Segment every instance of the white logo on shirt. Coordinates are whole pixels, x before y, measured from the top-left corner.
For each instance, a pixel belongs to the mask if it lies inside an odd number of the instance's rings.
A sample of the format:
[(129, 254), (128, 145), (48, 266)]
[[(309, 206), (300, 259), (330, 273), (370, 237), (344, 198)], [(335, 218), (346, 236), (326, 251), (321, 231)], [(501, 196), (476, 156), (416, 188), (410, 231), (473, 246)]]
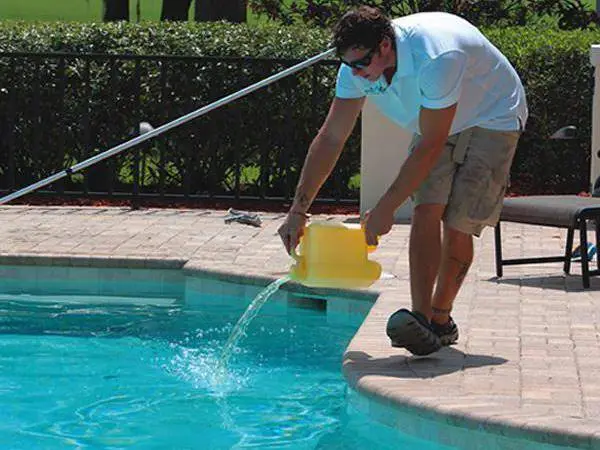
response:
[(389, 87), (387, 83), (386, 83), (381, 79), (378, 80), (369, 84), (370, 85), (366, 86), (364, 92), (368, 95), (379, 95), (384, 93), (387, 89)]

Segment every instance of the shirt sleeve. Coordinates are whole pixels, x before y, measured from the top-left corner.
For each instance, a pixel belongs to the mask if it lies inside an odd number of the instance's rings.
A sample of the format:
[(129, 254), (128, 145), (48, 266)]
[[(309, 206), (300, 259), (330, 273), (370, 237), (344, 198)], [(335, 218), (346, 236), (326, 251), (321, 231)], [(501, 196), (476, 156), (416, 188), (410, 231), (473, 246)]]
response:
[(467, 64), (467, 58), (466, 54), (458, 50), (453, 50), (442, 54), (433, 59), (422, 68), (419, 75), (419, 85), (421, 93), (421, 103), (423, 107), (431, 109), (442, 109), (457, 103), (460, 95), (462, 82)]
[(352, 75), (351, 68), (345, 65), (346, 64), (341, 64), (337, 74), (336, 87), (336, 97), (340, 98), (347, 99), (361, 98), (365, 96), (364, 92), (360, 89), (354, 81), (354, 76)]

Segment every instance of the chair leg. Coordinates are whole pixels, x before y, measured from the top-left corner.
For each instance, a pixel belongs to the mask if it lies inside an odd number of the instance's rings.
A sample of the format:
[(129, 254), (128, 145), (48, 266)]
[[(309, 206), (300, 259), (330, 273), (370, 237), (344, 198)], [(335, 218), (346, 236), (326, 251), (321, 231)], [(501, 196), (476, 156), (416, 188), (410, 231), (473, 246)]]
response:
[(564, 274), (570, 274), (570, 270), (572, 255), (573, 246), (574, 232), (574, 228), (569, 228), (568, 230), (567, 237), (565, 253), (564, 270)]
[(580, 220), (580, 228), (579, 226), (580, 234), (581, 262), (582, 274), (583, 287), (585, 289), (590, 287), (589, 262), (587, 256), (587, 250), (588, 246), (587, 237), (587, 227), (586, 220)]
[(501, 224), (502, 223), (498, 222), (495, 228), (495, 249), (496, 271), (497, 277), (500, 278), (503, 276), (502, 251), (501, 230)]
[[(600, 251), (600, 247), (598, 247), (600, 244), (600, 219), (596, 218), (595, 220), (594, 218), (595, 228), (595, 240), (596, 240), (595, 244), (597, 248), (597, 251)], [(597, 269), (600, 270), (600, 254), (599, 256), (596, 252)]]

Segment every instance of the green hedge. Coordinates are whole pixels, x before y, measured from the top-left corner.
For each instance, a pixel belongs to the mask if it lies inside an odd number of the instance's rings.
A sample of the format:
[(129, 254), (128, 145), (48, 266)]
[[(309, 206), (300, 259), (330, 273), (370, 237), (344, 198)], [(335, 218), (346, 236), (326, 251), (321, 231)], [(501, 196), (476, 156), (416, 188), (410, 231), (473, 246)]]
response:
[[(486, 34), (509, 59), (520, 74), (525, 86), (530, 114), (526, 132), (522, 137), (512, 170), (513, 193), (571, 193), (588, 190), (589, 185), (590, 149), (592, 120), (593, 70), (590, 61), (590, 46), (600, 42), (600, 31), (565, 31), (542, 29), (511, 28), (486, 30)], [(579, 129), (578, 141), (550, 141), (547, 137), (563, 125), (574, 125)]]
[[(168, 122), (289, 66), (294, 61), (271, 62), (268, 58), (304, 59), (327, 48), (327, 38), (322, 32), (269, 26), (255, 28), (222, 24), (154, 24), (141, 25), (115, 24), (0, 25), (0, 49), (9, 51), (70, 52), (211, 57), (259, 57), (245, 60), (154, 60), (141, 62), (137, 68), (135, 62), (118, 60), (115, 69), (108, 60), (68, 60), (66, 70), (68, 81), (61, 90), (56, 60), (36, 63), (35, 58), (20, 59), (16, 74), (11, 73), (13, 61), (9, 58), (0, 59), (0, 80), (4, 80), (6, 88), (0, 91), (0, 115), (5, 114), (11, 103), (10, 94), (17, 92), (18, 125), (16, 138), (19, 155), (16, 185), (22, 185), (62, 167), (64, 159), (70, 164), (90, 156), (94, 151), (112, 146), (128, 138), (128, 132), (140, 120), (147, 120), (156, 125)], [(167, 190), (175, 193), (231, 195), (239, 190), (241, 195), (291, 196), (307, 146), (327, 110), (336, 71), (334, 63), (315, 72), (311, 70), (289, 78), (170, 132), (147, 148), (143, 157), (142, 178), (147, 191), (152, 192), (160, 184), (159, 151), (163, 150), (162, 161), (167, 170), (165, 182)], [(356, 186), (351, 180), (358, 170), (358, 143), (356, 133), (343, 164), (336, 172), (337, 178), (325, 187), (325, 197), (357, 197)], [(133, 151), (111, 162), (117, 174), (116, 190), (129, 191), (134, 168)], [(102, 191), (108, 188), (106, 170), (90, 170), (87, 182), (91, 190)], [(136, 105), (136, 69), (141, 79), (140, 105)], [(7, 150), (0, 153), (0, 167), (8, 167)], [(64, 102), (64, 116), (57, 120), (56, 111), (60, 101)], [(28, 111), (41, 110), (41, 120), (26, 116)], [(0, 129), (8, 133), (9, 121), (0, 117)], [(119, 75), (115, 86), (110, 82), (113, 70)], [(33, 131), (43, 128), (42, 139)], [(166, 81), (161, 79), (161, 69), (165, 72)], [(76, 177), (72, 185), (82, 181)]]
[[(36, 84), (35, 78), (51, 79), (57, 68), (53, 62), (36, 63), (29, 59), (21, 62), (16, 73), (11, 73), (10, 58), (0, 58), (0, 131), (5, 139), (8, 133), (6, 115), (12, 92), (18, 89), (17, 104), (20, 112), (37, 108), (43, 113), (40, 119), (18, 118), (21, 158), (18, 162), (17, 184), (24, 184), (69, 162), (79, 161), (96, 150), (120, 142), (138, 118), (161, 124), (262, 78), (285, 65), (258, 64), (242, 66), (227, 62), (206, 64), (172, 63), (169, 69), (168, 98), (158, 96), (160, 67), (168, 62), (142, 64), (142, 85), (139, 109), (132, 118), (131, 79), (135, 65), (125, 62), (117, 69), (124, 79), (118, 86), (119, 96), (107, 99), (109, 66), (107, 62), (93, 63), (86, 67), (82, 59), (69, 64), (65, 116), (56, 123), (56, 82)], [(257, 195), (260, 177), (268, 195), (288, 194), (293, 187), (308, 144), (326, 113), (335, 80), (335, 65), (331, 64), (314, 75), (299, 75), (241, 101), (238, 107), (229, 107), (171, 134), (169, 151), (168, 174), (173, 185), (186, 182), (192, 194), (208, 190), (206, 178), (219, 179), (222, 193), (231, 192), (234, 174), (232, 167), (242, 167), (242, 192)], [(525, 83), (530, 107), (530, 121), (521, 142), (512, 171), (512, 192), (523, 194), (585, 191), (589, 185), (589, 151), (593, 78), (589, 57), (590, 44), (600, 43), (600, 31), (563, 31), (548, 29), (507, 28), (485, 30), (486, 34), (514, 64)], [(329, 35), (322, 30), (270, 25), (250, 27), (244, 25), (179, 23), (109, 24), (29, 24), (0, 21), (0, 52), (52, 52), (304, 59), (328, 48)], [(327, 196), (344, 195), (348, 189), (356, 195), (356, 175), (359, 165), (358, 138), (355, 134), (337, 172), (337, 179), (326, 186)], [(149, 191), (157, 182), (157, 149), (146, 148), (142, 177)], [(581, 141), (548, 141), (547, 137), (557, 128), (572, 124), (579, 128)], [(115, 162), (120, 184), (127, 184), (130, 177), (132, 160), (122, 157)], [(32, 139), (27, 127), (42, 127), (43, 143)], [(85, 108), (93, 110), (88, 123), (79, 123)], [(5, 177), (8, 164), (6, 155), (1, 155), (0, 169)], [(263, 162), (268, 162), (270, 168), (267, 174), (256, 173)], [(84, 70), (91, 70), (90, 84), (85, 85)], [(320, 100), (315, 110), (310, 103), (316, 98)], [(193, 158), (193, 165), (183, 158), (187, 154)], [(82, 140), (87, 132), (87, 149)]]
[(291, 58), (308, 56), (322, 50), (328, 44), (328, 35), (320, 29), (311, 30), (300, 27), (285, 27), (269, 24), (253, 26), (229, 24), (224, 22), (211, 23), (147, 22), (136, 24), (123, 22), (111, 23), (40, 23), (0, 21), (0, 51), (50, 51), (121, 54), (125, 53), (158, 55), (163, 54), (193, 56), (233, 56)]

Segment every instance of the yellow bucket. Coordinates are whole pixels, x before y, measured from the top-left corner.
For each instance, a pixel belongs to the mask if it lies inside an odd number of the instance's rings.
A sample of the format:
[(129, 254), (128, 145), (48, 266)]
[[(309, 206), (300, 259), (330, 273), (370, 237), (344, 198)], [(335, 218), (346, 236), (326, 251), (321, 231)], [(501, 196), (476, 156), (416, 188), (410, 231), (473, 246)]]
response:
[(348, 224), (316, 221), (311, 223), (306, 227), (304, 235), (301, 240), (298, 253), (294, 249), (292, 253), (295, 263), (290, 269), (290, 275), (292, 279), (304, 285), (312, 287), (348, 288), (356, 288), (367, 287), (380, 278), (382, 268), (378, 262), (368, 260), (368, 252), (373, 251), (376, 247), (367, 246), (364, 231), (359, 224)]

